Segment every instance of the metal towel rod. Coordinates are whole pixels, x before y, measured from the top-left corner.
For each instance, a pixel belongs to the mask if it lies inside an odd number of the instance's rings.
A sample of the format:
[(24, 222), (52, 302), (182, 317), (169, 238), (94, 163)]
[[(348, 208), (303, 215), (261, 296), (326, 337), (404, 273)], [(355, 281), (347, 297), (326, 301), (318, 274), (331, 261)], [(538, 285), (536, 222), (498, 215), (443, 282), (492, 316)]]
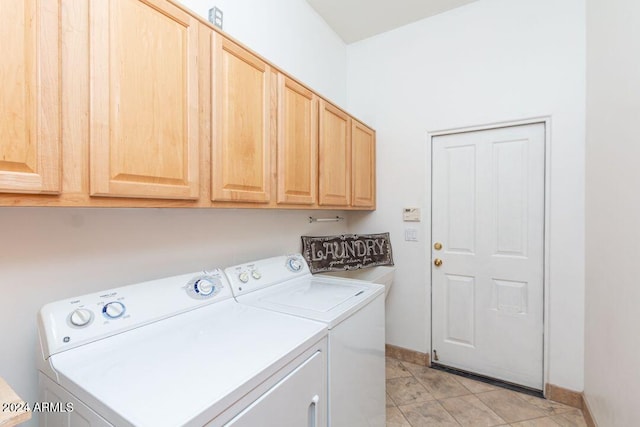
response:
[(318, 222), (338, 222), (344, 220), (344, 218), (339, 216), (328, 218), (319, 218), (309, 216), (309, 223)]

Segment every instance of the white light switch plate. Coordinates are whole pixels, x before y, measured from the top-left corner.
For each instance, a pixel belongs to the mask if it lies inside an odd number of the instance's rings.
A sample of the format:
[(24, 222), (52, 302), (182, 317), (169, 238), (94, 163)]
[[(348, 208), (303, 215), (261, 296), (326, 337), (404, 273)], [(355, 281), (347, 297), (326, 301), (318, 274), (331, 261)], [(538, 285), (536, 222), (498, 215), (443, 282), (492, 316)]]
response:
[(405, 229), (405, 241), (418, 241), (418, 230), (413, 228), (409, 228)]

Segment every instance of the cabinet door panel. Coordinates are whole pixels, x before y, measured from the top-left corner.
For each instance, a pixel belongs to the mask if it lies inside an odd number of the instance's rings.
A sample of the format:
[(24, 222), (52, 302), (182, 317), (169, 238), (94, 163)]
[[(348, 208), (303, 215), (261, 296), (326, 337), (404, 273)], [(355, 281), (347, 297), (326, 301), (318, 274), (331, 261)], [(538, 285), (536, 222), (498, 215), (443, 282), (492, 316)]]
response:
[(325, 101), (321, 101), (320, 105), (319, 158), (319, 205), (347, 206), (351, 203), (351, 119), (347, 114)]
[(270, 201), (271, 153), (271, 119), (276, 116), (272, 111), (272, 73), (269, 65), (241, 47), (214, 32), (212, 45), (214, 50), (212, 67), (214, 80), (212, 97), (214, 106), (212, 126), (214, 130), (212, 153), (212, 201), (232, 201), (266, 203)]
[(352, 206), (357, 207), (375, 207), (375, 193), (376, 189), (375, 182), (375, 134), (373, 130), (354, 120), (352, 123)]
[(58, 52), (59, 44), (59, 0), (1, 0), (0, 5), (0, 40), (3, 40), (2, 59), (0, 63), (0, 156), (0, 192), (33, 193), (60, 193), (60, 77)]
[(198, 198), (198, 89), (196, 60), (198, 29), (196, 19), (167, 2), (160, 0), (104, 0), (91, 3), (90, 15), (91, 113), (91, 195), (99, 196), (149, 197), (185, 199)]
[(314, 93), (298, 84), (280, 73), (279, 78), (277, 165), (277, 179), (278, 183), (277, 198), (278, 203), (305, 204), (315, 204), (317, 197), (317, 152), (318, 148), (317, 109), (317, 97)]

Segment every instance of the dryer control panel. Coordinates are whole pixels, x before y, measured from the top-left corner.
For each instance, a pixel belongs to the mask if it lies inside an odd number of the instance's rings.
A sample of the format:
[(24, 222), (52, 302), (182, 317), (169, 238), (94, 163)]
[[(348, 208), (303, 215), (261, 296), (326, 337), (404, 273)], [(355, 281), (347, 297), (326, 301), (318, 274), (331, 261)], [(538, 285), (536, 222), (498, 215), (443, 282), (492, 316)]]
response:
[(45, 305), (38, 314), (38, 323), (42, 352), (45, 359), (51, 355), (84, 344), (206, 305), (230, 299), (232, 295), (229, 283), (220, 268), (209, 271), (203, 271), (148, 281), (58, 301)]
[(301, 253), (275, 257), (238, 265), (226, 268), (224, 271), (231, 285), (234, 297), (248, 293), (292, 279), (311, 275), (310, 271), (306, 262)]

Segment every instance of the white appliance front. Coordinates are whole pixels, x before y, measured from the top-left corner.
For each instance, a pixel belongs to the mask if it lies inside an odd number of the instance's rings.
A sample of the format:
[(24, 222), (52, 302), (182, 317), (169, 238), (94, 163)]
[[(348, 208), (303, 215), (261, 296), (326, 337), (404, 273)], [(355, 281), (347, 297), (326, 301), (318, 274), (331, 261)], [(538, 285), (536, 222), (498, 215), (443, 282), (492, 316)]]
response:
[[(81, 423), (70, 414), (66, 418), (59, 414), (41, 417), (41, 425), (140, 426), (211, 426), (238, 425), (244, 417), (260, 417), (266, 426), (326, 426), (324, 411), (327, 405), (326, 382), (326, 325), (241, 305), (234, 301), (224, 275), (194, 274), (115, 289), (49, 304), (40, 312), (40, 330), (42, 358), (40, 362), (41, 397), (69, 401), (73, 396), (93, 421)], [(272, 402), (272, 395), (295, 401), (288, 412), (270, 410), (274, 405), (254, 402)], [(197, 282), (203, 277), (209, 277), (209, 282)], [(80, 326), (73, 323), (83, 323), (87, 318), (92, 320)], [(116, 311), (109, 304), (119, 303)]]
[(312, 276), (301, 254), (276, 257), (227, 268), (225, 272), (232, 286), (234, 296), (242, 304), (327, 323), (329, 330), (329, 359), (328, 363), (329, 393), (329, 425), (336, 427), (385, 426), (385, 387), (384, 348), (385, 344), (384, 305), (384, 286), (362, 281)]

